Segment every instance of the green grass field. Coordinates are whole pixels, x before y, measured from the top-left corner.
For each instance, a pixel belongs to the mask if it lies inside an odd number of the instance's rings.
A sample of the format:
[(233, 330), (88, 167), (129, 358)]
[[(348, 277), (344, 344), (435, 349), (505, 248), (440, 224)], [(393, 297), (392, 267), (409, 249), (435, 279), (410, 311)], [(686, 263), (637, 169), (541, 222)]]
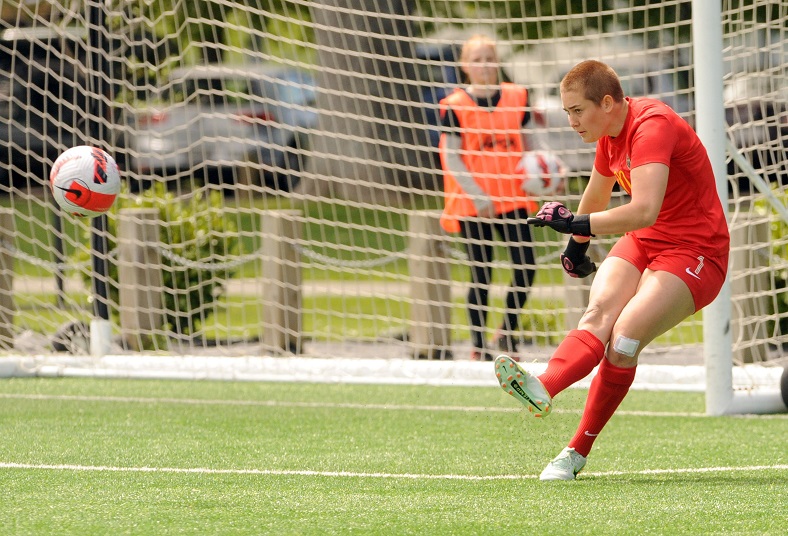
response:
[(586, 392), (574, 388), (556, 398), (556, 411), (543, 421), (531, 418), (509, 397), (496, 388), (79, 379), (16, 379), (0, 382), (0, 485), (2, 534), (156, 535), (171, 534), (693, 534), (784, 534), (788, 523), (788, 416), (705, 417), (701, 394), (633, 391), (598, 440), (583, 474), (573, 483), (541, 483), (536, 475), (566, 443), (577, 423)]

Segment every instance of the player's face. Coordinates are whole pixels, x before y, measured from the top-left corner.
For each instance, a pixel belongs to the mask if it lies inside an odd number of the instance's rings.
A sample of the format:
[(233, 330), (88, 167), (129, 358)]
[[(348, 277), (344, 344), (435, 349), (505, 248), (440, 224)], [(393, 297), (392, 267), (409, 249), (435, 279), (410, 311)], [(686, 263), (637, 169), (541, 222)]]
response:
[(597, 141), (606, 134), (606, 131), (609, 124), (609, 117), (602, 107), (595, 104), (591, 101), (586, 99), (581, 91), (571, 90), (566, 91), (562, 90), (561, 95), (562, 106), (568, 117), (569, 124), (580, 136), (583, 141), (587, 143), (593, 143)]
[(481, 86), (494, 85), (498, 83), (498, 60), (494, 48), (488, 45), (482, 44), (468, 51), (463, 68), (467, 75), (471, 84)]

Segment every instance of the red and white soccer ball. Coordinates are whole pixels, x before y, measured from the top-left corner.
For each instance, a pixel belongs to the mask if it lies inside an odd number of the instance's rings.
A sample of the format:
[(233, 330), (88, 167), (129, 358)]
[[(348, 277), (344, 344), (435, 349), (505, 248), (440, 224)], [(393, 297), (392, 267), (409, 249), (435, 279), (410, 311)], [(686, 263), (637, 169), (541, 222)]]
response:
[(558, 156), (546, 151), (527, 151), (523, 155), (521, 160), (517, 167), (516, 171), (525, 175), (522, 188), (526, 193), (537, 196), (544, 196), (556, 193), (562, 186), (565, 180), (567, 171), (565, 166)]
[(72, 215), (82, 217), (96, 217), (108, 211), (114, 202), (121, 189), (121, 181), (117, 164), (111, 156), (101, 149), (89, 146), (77, 146), (67, 150), (58, 157), (53, 166), (50, 175), (50, 188), (57, 203), (64, 211)]

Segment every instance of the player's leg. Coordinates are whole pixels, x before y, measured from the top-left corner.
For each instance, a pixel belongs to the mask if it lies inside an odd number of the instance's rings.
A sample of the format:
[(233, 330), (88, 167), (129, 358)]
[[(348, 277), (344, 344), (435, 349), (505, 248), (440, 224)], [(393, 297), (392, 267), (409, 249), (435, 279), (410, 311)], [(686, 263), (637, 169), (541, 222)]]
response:
[(640, 270), (628, 261), (618, 257), (609, 256), (600, 266), (591, 287), (589, 305), (575, 330), (570, 331), (551, 357), (546, 371), (538, 377), (552, 397), (588, 375), (602, 360), (614, 324), (620, 313), (637, 290), (641, 275)]
[(655, 338), (677, 325), (695, 311), (695, 302), (687, 285), (675, 275), (662, 271), (655, 272), (647, 269), (644, 273), (636, 293), (621, 312), (613, 328), (606, 358), (602, 360), (596, 375), (592, 381), (584, 411), (576, 433), (565, 450), (547, 466), (540, 478), (544, 480), (571, 480), (583, 466), (596, 438), (623, 400), (634, 380), (638, 356), (644, 347)]
[(537, 378), (506, 356), (499, 356), (495, 363), (496, 375), (503, 389), (519, 401), (536, 417), (546, 416), (552, 408), (552, 397), (571, 385), (587, 376), (599, 363), (604, 356), (605, 346), (616, 317), (636, 290), (641, 272), (629, 262), (617, 257), (608, 257), (601, 265), (592, 285), (590, 304), (580, 323), (579, 328), (571, 331), (558, 347), (549, 361), (546, 371)]
[(471, 359), (486, 360), (492, 360), (493, 356), (486, 351), (485, 335), (490, 283), (492, 275), (493, 245), (493, 224), (476, 219), (461, 220), (461, 236), (463, 237), (469, 262), (470, 274), (470, 284), (467, 297), (467, 304), (470, 328), (472, 350)]
[(602, 360), (613, 327), (620, 313), (637, 290), (641, 276), (648, 262), (647, 252), (633, 235), (628, 233), (619, 239), (599, 268), (592, 283), (588, 308), (582, 317), (576, 330), (571, 331), (550, 359), (547, 369), (539, 378), (543, 383), (548, 391), (553, 396), (589, 374)]

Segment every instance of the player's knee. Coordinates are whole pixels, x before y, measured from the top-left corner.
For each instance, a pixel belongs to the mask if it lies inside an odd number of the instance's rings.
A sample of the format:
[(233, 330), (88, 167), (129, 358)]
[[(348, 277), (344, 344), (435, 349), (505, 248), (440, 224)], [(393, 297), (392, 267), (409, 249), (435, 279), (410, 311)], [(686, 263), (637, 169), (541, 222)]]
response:
[(639, 349), (640, 341), (621, 335), (617, 335), (614, 341), (613, 349), (618, 353), (624, 356), (632, 358), (636, 357)]
[(641, 347), (640, 341), (620, 334), (615, 336), (612, 346), (613, 352), (608, 352), (608, 358), (615, 366), (631, 366), (633, 360), (636, 361), (640, 351)]
[(585, 329), (593, 332), (606, 344), (608, 339), (599, 334), (606, 334), (609, 336), (614, 326), (616, 318), (611, 314), (606, 314), (604, 308), (592, 303), (587, 307), (582, 316), (578, 325), (578, 329)]
[(591, 303), (586, 308), (581, 317), (580, 323), (585, 324), (592, 325), (598, 327), (602, 322), (604, 317), (603, 312), (601, 308), (595, 304)]

